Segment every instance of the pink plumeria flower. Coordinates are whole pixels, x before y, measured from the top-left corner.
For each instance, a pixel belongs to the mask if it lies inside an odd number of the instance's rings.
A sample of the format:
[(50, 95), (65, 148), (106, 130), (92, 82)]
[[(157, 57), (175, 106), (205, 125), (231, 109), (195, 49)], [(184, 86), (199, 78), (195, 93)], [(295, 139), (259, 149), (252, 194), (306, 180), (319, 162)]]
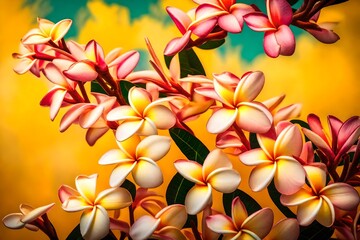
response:
[(247, 131), (257, 133), (265, 133), (271, 128), (273, 120), (272, 115), (264, 105), (253, 100), (258, 96), (264, 85), (264, 76), (262, 72), (255, 71), (257, 72), (249, 72), (245, 74), (240, 78), (229, 72), (225, 72), (221, 74), (214, 74), (213, 87), (200, 87), (194, 90), (202, 95), (216, 100), (222, 103), (223, 107), (217, 107), (215, 111), (210, 118), (207, 124), (207, 130), (211, 133), (220, 133), (224, 132), (232, 126), (235, 125), (240, 128)]
[(110, 219), (107, 210), (118, 210), (130, 206), (132, 202), (131, 194), (124, 188), (110, 188), (102, 191), (96, 195), (96, 191), (97, 173), (90, 176), (86, 176), (82, 175), (77, 177), (75, 181), (76, 186), (76, 190), (66, 185), (61, 186), (58, 192), (59, 198), (62, 203), (62, 207), (65, 211), (72, 212), (83, 211), (80, 221), (80, 231), (82, 236), (87, 240), (92, 240), (104, 238), (108, 234), (110, 227)]
[(174, 7), (167, 7), (166, 9), (169, 15), (179, 30), (183, 35), (182, 37), (176, 38), (170, 41), (167, 45), (164, 51), (164, 55), (174, 55), (184, 49), (191, 39), (192, 34), (199, 38), (204, 38), (212, 31), (216, 24), (217, 20), (212, 16), (209, 18), (203, 18), (199, 20), (195, 20), (195, 9), (191, 9), (190, 11), (186, 13), (179, 9)]
[(144, 89), (136, 87), (134, 87), (129, 90), (128, 97), (130, 106), (126, 105), (120, 106), (111, 110), (107, 116), (107, 121), (122, 121), (116, 131), (116, 139), (119, 141), (123, 141), (135, 134), (147, 136), (152, 135), (156, 135), (159, 129), (169, 129), (175, 125), (176, 118), (173, 112), (160, 103), (171, 100), (168, 98), (163, 98), (153, 101), (152, 97), (149, 92)]
[(174, 165), (178, 172), (185, 178), (190, 181), (195, 183), (195, 186), (186, 194), (185, 205), (188, 213), (194, 215), (198, 213), (212, 203), (212, 188), (223, 193), (230, 193), (237, 189), (238, 185), (240, 184), (241, 178), (238, 172), (232, 168), (231, 160), (219, 149), (215, 149), (209, 153), (202, 165), (194, 161), (182, 159), (175, 161)]
[(295, 125), (286, 122), (278, 123), (276, 133), (272, 131), (264, 135), (258, 134), (257, 139), (261, 148), (253, 149), (239, 155), (240, 160), (246, 165), (252, 166), (256, 166), (251, 172), (249, 182), (250, 187), (254, 191), (260, 191), (269, 185), (273, 178), (274, 179), (275, 187), (280, 193), (287, 194), (292, 194), (298, 191), (302, 187), (305, 182), (305, 172), (302, 165), (297, 161), (295, 157), (299, 157), (301, 153), (303, 145), (303, 137), (299, 128)]
[(72, 41), (68, 43), (68, 47), (70, 51), (78, 61), (71, 65), (69, 69), (63, 72), (67, 77), (73, 80), (85, 82), (94, 80), (98, 77), (99, 73), (107, 73), (110, 69), (112, 74), (114, 71), (115, 79), (124, 79), (136, 66), (139, 60), (140, 54), (136, 51), (130, 51), (120, 55), (121, 49), (117, 48), (111, 51), (106, 57), (102, 48), (95, 40), (91, 40), (85, 47)]
[(37, 18), (38, 24), (38, 28), (31, 29), (22, 39), (22, 43), (27, 45), (32, 44), (41, 44), (46, 43), (51, 40), (52, 41), (56, 43), (62, 39), (65, 36), (69, 29), (72, 23), (72, 19), (64, 19), (60, 21), (55, 24), (53, 22), (46, 19), (41, 18)]
[(175, 204), (166, 207), (160, 211), (154, 216), (146, 215), (142, 216), (138, 219), (135, 222), (132, 226), (129, 233), (132, 239), (137, 240), (147, 239), (152, 236), (158, 239), (173, 239), (186, 240), (186, 238), (180, 230), (181, 230), (185, 223), (187, 219), (187, 214), (184, 206), (179, 204)]
[(238, 135), (234, 130), (230, 129), (229, 129), (222, 133), (219, 133), (216, 137), (216, 147), (220, 148), (221, 149), (225, 152), (232, 155), (238, 156), (239, 154), (248, 150), (246, 146), (243, 143)]
[(241, 33), (243, 26), (243, 16), (247, 14), (255, 11), (253, 7), (249, 5), (241, 3), (236, 3), (236, 0), (214, 0), (210, 1), (206, 0), (195, 0), (193, 1), (201, 5), (199, 5), (196, 10), (196, 19), (201, 19), (205, 18), (216, 17), (218, 25), (224, 30), (228, 32), (235, 33)]
[(94, 145), (97, 140), (102, 136), (110, 129), (116, 129), (117, 125), (115, 122), (110, 122), (106, 119), (106, 115), (115, 107), (118, 106), (117, 102), (115, 97), (108, 96), (100, 93), (91, 93), (95, 97), (96, 103), (81, 103), (75, 104), (66, 112), (61, 120), (60, 125), (60, 131), (63, 132), (67, 130), (72, 124), (77, 123), (83, 128), (88, 130), (86, 134), (86, 140), (90, 146)]
[(285, 94), (279, 96), (271, 98), (267, 100), (262, 102), (269, 110), (273, 116), (274, 121), (274, 125), (276, 125), (281, 121), (293, 119), (300, 116), (302, 105), (297, 103), (286, 106), (279, 109), (278, 107), (284, 99), (285, 98)]
[(304, 134), (310, 139), (327, 158), (329, 162), (328, 164), (337, 166), (342, 157), (346, 152), (355, 150), (354, 143), (359, 139), (360, 135), (360, 116), (354, 116), (350, 118), (343, 122), (333, 116), (328, 116), (328, 121), (330, 136), (327, 135), (325, 130), (322, 125), (319, 117), (311, 113), (308, 117), (308, 123), (311, 130), (304, 128), (303, 129)]
[(165, 136), (152, 135), (141, 140), (140, 136), (134, 135), (133, 136), (121, 142), (117, 141), (119, 149), (113, 149), (104, 154), (99, 161), (99, 165), (117, 164), (110, 177), (110, 186), (113, 187), (120, 186), (125, 180), (128, 175), (132, 172), (132, 175), (135, 181), (140, 187), (147, 188), (152, 188), (160, 186), (163, 181), (162, 173), (160, 167), (155, 163), (167, 154), (170, 148), (170, 138)]
[(52, 203), (41, 207), (35, 208), (25, 204), (21, 204), (20, 207), (20, 213), (12, 213), (5, 216), (2, 220), (5, 226), (12, 229), (20, 229), (25, 227), (26, 228), (30, 230), (35, 231), (39, 230), (38, 225), (37, 227), (36, 221), (45, 222), (42, 218), (42, 216), (48, 212), (55, 204), (56, 203)]
[(266, 3), (268, 16), (260, 12), (250, 13), (244, 16), (244, 19), (247, 24), (252, 30), (265, 32), (264, 39), (264, 47), (265, 53), (269, 56), (274, 58), (280, 55), (290, 56), (294, 53), (295, 49), (295, 39), (294, 35), (289, 26), (291, 24), (293, 15), (291, 5), (285, 0), (267, 0)]
[(299, 224), (297, 220), (293, 218), (287, 218), (281, 220), (275, 224), (272, 228), (270, 232), (265, 238), (265, 240), (297, 240), (299, 236), (300, 232), (300, 229)]
[(209, 228), (213, 231), (224, 235), (224, 239), (263, 239), (270, 231), (273, 224), (274, 215), (272, 210), (269, 208), (264, 208), (254, 213), (249, 216), (246, 209), (244, 205), (238, 196), (232, 202), (232, 217), (227, 216), (222, 214), (211, 215), (206, 218), (206, 223)]
[(136, 191), (136, 195), (134, 200), (132, 206), (134, 210), (138, 207), (141, 207), (152, 215), (154, 216), (162, 209), (166, 207), (166, 205), (160, 198), (162, 199), (164, 197), (154, 191), (150, 191), (146, 188), (139, 187)]
[(297, 218), (301, 226), (306, 226), (310, 224), (315, 220), (324, 226), (329, 227), (333, 225), (335, 218), (335, 208), (338, 208), (342, 210), (349, 211), (354, 209), (358, 206), (360, 199), (358, 192), (351, 186), (345, 183), (339, 183), (326, 184), (326, 171), (320, 168), (312, 166), (305, 166), (307, 179), (309, 181), (310, 187), (306, 185), (297, 192), (291, 195), (281, 195), (281, 203), (287, 206), (298, 206), (297, 211)]
[(333, 30), (334, 28), (337, 24), (337, 22), (329, 22), (317, 23), (318, 19), (320, 15), (320, 11), (314, 15), (310, 20), (310, 23), (314, 23), (310, 26), (312, 27), (304, 28), (304, 29), (312, 35), (318, 40), (323, 43), (329, 44), (334, 43), (340, 39), (340, 38)]

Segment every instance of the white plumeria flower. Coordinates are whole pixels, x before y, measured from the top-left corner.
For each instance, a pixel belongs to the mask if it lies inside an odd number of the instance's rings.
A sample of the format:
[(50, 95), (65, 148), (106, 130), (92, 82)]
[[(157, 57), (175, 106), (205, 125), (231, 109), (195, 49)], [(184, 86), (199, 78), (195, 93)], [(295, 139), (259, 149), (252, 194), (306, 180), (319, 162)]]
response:
[(195, 183), (195, 185), (187, 194), (185, 201), (185, 205), (189, 214), (194, 215), (201, 211), (212, 202), (212, 188), (223, 193), (230, 193), (237, 189), (238, 185), (240, 184), (241, 178), (238, 172), (233, 169), (230, 159), (219, 149), (215, 149), (209, 153), (204, 162), (203, 166), (197, 162), (189, 160), (182, 160), (182, 159), (175, 161), (174, 165), (178, 172), (185, 178), (190, 181)]
[(187, 215), (186, 210), (184, 206), (179, 204), (175, 204), (166, 207), (159, 211), (155, 216), (145, 215), (139, 218), (132, 226), (129, 233), (132, 239), (137, 240), (147, 239), (152, 235), (158, 239), (169, 239), (186, 240), (186, 238), (180, 230), (181, 230), (185, 223), (187, 219)]
[(123, 142), (116, 141), (120, 149), (113, 149), (104, 154), (99, 161), (99, 165), (117, 164), (110, 177), (110, 186), (115, 187), (119, 186), (123, 183), (130, 172), (132, 172), (132, 175), (135, 181), (140, 187), (147, 188), (159, 187), (163, 181), (163, 176), (160, 167), (155, 163), (166, 155), (170, 148), (170, 138), (165, 136), (152, 135), (141, 140), (138, 135), (134, 135)]
[(101, 191), (97, 196), (96, 193), (96, 189), (97, 173), (90, 176), (78, 176), (75, 181), (77, 190), (63, 184), (58, 191), (59, 197), (62, 203), (62, 207), (65, 211), (72, 212), (83, 211), (80, 221), (80, 231), (83, 238), (87, 240), (94, 240), (103, 238), (108, 234), (110, 227), (110, 219), (107, 210), (115, 210), (124, 208), (130, 206), (132, 202), (131, 194), (124, 188), (112, 188)]
[(174, 113), (166, 107), (159, 104), (169, 100), (169, 98), (164, 98), (153, 101), (151, 94), (144, 89), (135, 87), (134, 87), (129, 90), (128, 97), (130, 106), (126, 105), (120, 106), (110, 111), (107, 116), (107, 121), (122, 121), (116, 131), (116, 139), (119, 141), (123, 141), (135, 134), (147, 136), (157, 134), (157, 129), (168, 129), (174, 126), (176, 122), (176, 117)]
[(56, 203), (52, 203), (41, 207), (35, 208), (25, 204), (21, 204), (19, 208), (20, 208), (21, 213), (12, 213), (5, 216), (2, 221), (6, 227), (13, 229), (20, 229), (24, 227), (30, 230), (35, 231), (39, 230), (39, 228), (35, 225), (31, 223), (37, 220), (43, 221), (44, 220), (40, 219), (42, 215), (46, 214), (46, 212), (50, 210), (55, 204)]

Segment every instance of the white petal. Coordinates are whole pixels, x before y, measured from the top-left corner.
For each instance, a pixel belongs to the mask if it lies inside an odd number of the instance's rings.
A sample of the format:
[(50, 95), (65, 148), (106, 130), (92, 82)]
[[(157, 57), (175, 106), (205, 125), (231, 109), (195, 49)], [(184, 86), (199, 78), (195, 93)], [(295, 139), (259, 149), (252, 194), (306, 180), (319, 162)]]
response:
[(97, 206), (92, 209), (92, 211), (86, 211), (82, 214), (80, 222), (80, 231), (83, 237), (87, 240), (96, 240), (101, 239), (106, 236), (109, 232), (110, 226), (110, 222), (109, 217), (106, 211), (103, 207), (99, 206)]
[(129, 233), (132, 239), (137, 240), (141, 240), (149, 238), (157, 228), (160, 222), (160, 219), (156, 219), (152, 216), (144, 215), (139, 218), (132, 226)]
[(197, 214), (201, 211), (209, 204), (212, 202), (212, 193), (210, 184), (206, 186), (202, 185), (196, 185), (192, 188), (189, 191), (186, 196), (185, 200), (185, 204), (187, 211), (187, 213), (193, 215)]
[(134, 169), (132, 173), (133, 177), (135, 181), (140, 187), (147, 188), (152, 188), (157, 187), (161, 185), (163, 181), (163, 177), (162, 172), (159, 166), (153, 161), (149, 159), (147, 160), (139, 160)]
[(171, 138), (169, 137), (163, 136), (153, 135), (147, 137), (141, 141), (136, 150), (136, 155), (138, 158), (143, 157), (149, 158), (155, 161), (159, 160), (165, 156), (168, 152), (170, 150)]

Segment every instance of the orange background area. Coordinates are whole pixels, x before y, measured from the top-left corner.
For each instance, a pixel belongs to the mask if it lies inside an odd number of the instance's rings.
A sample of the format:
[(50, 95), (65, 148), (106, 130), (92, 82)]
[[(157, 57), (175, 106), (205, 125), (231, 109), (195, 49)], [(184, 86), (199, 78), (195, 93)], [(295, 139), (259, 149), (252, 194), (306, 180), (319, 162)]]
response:
[[(54, 208), (49, 212), (49, 216), (56, 228), (60, 239), (65, 239), (67, 235), (79, 222), (80, 213), (68, 213), (63, 211), (57, 196), (57, 190), (63, 183), (74, 187), (74, 180), (77, 175), (99, 173), (99, 191), (108, 188), (108, 178), (113, 166), (99, 166), (96, 161), (107, 151), (116, 147), (114, 136), (109, 132), (92, 147), (87, 146), (84, 137), (86, 132), (78, 126), (73, 126), (63, 134), (58, 131), (59, 122), (65, 111), (63, 110), (54, 122), (49, 121), (49, 109), (38, 106), (40, 101), (50, 87), (44, 78), (38, 79), (30, 74), (20, 76), (15, 74), (12, 69), (15, 63), (10, 54), (18, 51), (19, 41), (24, 34), (35, 25), (31, 25), (35, 17), (30, 8), (20, 8), (21, 0), (6, 1), (0, 0), (0, 19), (2, 23), (0, 30), (0, 111), (0, 218), (9, 213), (18, 212), (18, 204), (25, 203), (36, 207), (55, 202)], [(343, 120), (360, 113), (359, 101), (360, 51), (358, 44), (360, 37), (360, 1), (353, 0), (330, 8), (323, 12), (322, 21), (340, 21), (335, 30), (342, 38), (336, 44), (326, 45), (318, 42), (306, 34), (301, 35), (297, 41), (297, 48), (294, 56), (271, 59), (263, 54), (250, 63), (243, 63), (239, 57), (239, 51), (251, 51), (251, 49), (231, 48), (221, 55), (216, 51), (197, 51), (209, 75), (226, 71), (230, 71), (240, 76), (245, 72), (251, 70), (262, 70), (265, 74), (265, 88), (257, 100), (263, 100), (286, 93), (286, 104), (295, 103), (303, 103), (302, 120), (311, 112), (318, 114), (324, 121), (328, 114), (334, 115)], [(82, 27), (76, 40), (81, 43), (85, 43), (95, 38), (107, 52), (116, 47), (122, 47), (126, 51), (132, 49), (146, 49), (144, 39), (145, 35), (150, 39), (157, 53), (161, 55), (166, 43), (175, 36), (179, 36), (177, 29), (171, 25), (164, 26), (161, 21), (145, 16), (130, 23), (128, 9), (113, 5), (107, 5), (101, 1), (89, 1), (88, 6), (93, 17), (87, 20)], [(232, 158), (232, 162), (242, 177), (241, 189), (251, 194), (264, 207), (273, 205), (266, 192), (253, 194), (246, 183), (250, 168), (242, 165), (237, 158)], [(173, 143), (170, 151), (166, 158), (159, 161), (165, 176), (164, 185), (158, 188), (160, 193), (164, 193), (168, 182), (175, 172), (172, 161), (184, 157)], [(24, 230), (9, 230), (0, 223), (0, 240), (19, 239), (47, 239), (41, 232), (34, 233)], [(206, 132), (205, 124), (211, 113), (207, 112), (196, 121), (190, 124), (199, 138), (207, 145), (209, 149), (213, 149), (215, 136)], [(163, 9), (168, 5), (189, 9), (192, 4), (187, 1), (168, 0), (160, 3), (156, 8)], [(215, 194), (214, 207), (222, 212), (220, 194)], [(127, 209), (121, 212), (123, 219), (127, 219)], [(276, 221), (281, 219), (281, 214), (276, 214)]]

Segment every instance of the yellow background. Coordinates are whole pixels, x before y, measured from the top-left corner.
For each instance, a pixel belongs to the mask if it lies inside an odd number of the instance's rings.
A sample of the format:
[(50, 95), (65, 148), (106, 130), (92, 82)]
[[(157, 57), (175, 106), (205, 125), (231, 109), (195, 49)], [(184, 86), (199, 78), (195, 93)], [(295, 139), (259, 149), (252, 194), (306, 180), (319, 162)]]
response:
[[(60, 239), (65, 239), (67, 235), (79, 221), (80, 213), (67, 213), (62, 210), (57, 195), (57, 190), (63, 183), (74, 187), (74, 180), (77, 175), (99, 173), (100, 190), (108, 187), (108, 178), (113, 166), (106, 167), (97, 165), (98, 159), (108, 150), (116, 147), (114, 138), (110, 132), (93, 147), (89, 147), (84, 140), (85, 131), (77, 126), (73, 126), (63, 134), (58, 131), (59, 121), (64, 111), (60, 111), (60, 116), (53, 122), (49, 121), (49, 109), (38, 106), (39, 102), (51, 86), (43, 78), (38, 79), (30, 74), (20, 76), (15, 74), (12, 69), (16, 62), (11, 56), (12, 52), (17, 52), (20, 39), (30, 29), (35, 26), (34, 6), (25, 8), (21, 7), (22, 0), (0, 1), (0, 19), (1, 23), (0, 32), (0, 164), (0, 218), (11, 212), (18, 212), (19, 203), (26, 203), (36, 207), (55, 202), (55, 206), (48, 214), (57, 229)], [(316, 113), (324, 120), (328, 114), (334, 115), (343, 120), (360, 113), (359, 101), (360, 51), (358, 44), (360, 37), (360, 1), (352, 0), (346, 3), (332, 7), (323, 12), (322, 21), (340, 21), (335, 30), (342, 38), (336, 44), (326, 45), (318, 42), (305, 33), (298, 38), (296, 53), (291, 57), (281, 57), (273, 60), (264, 55), (258, 56), (252, 63), (244, 63), (239, 57), (241, 51), (252, 51), (238, 47), (226, 50), (224, 55), (215, 51), (197, 51), (208, 74), (230, 71), (238, 75), (250, 70), (262, 70), (266, 76), (265, 88), (257, 100), (263, 100), (286, 92), (286, 104), (303, 103), (302, 120), (310, 113)], [(144, 39), (145, 35), (150, 39), (156, 51), (160, 56), (168, 40), (180, 35), (175, 27), (145, 15), (130, 22), (129, 9), (115, 5), (108, 5), (101, 1), (89, 1), (87, 5), (92, 17), (86, 20), (75, 40), (81, 43), (85, 43), (95, 38), (107, 52), (116, 47), (121, 47), (126, 51), (134, 48), (146, 50)], [(19, 239), (47, 239), (42, 233), (33, 233), (23, 229), (15, 231), (7, 229), (0, 223), (0, 240)], [(191, 125), (211, 150), (214, 146), (214, 136), (205, 133), (205, 123), (210, 114), (207, 114)], [(192, 6), (191, 1), (167, 0), (153, 6), (152, 10), (159, 14), (159, 20), (165, 14), (164, 7), (169, 5), (179, 7), (185, 10)], [(172, 161), (183, 157), (173, 143), (170, 155), (159, 162), (163, 169), (171, 169), (165, 175), (168, 181), (174, 172)], [(240, 165), (236, 158), (232, 161), (241, 172), (243, 180), (240, 187), (248, 191), (246, 180), (249, 169)], [(268, 198), (257, 198), (262, 206), (270, 205)], [(80, 12), (78, 19), (83, 19)], [(163, 186), (159, 191), (165, 191)]]

